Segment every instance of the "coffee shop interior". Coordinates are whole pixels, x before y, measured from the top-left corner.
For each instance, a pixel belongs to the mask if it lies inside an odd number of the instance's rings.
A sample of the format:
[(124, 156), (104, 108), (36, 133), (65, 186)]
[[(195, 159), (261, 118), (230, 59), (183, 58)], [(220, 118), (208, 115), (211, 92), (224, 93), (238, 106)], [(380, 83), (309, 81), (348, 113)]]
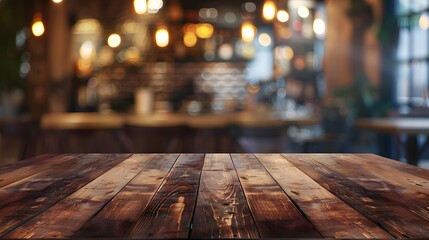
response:
[(429, 109), (429, 0), (149, 0), (0, 0), (0, 165), (43, 154), (58, 153), (152, 153), (266, 152), (279, 153), (373, 153), (423, 167), (429, 168)]

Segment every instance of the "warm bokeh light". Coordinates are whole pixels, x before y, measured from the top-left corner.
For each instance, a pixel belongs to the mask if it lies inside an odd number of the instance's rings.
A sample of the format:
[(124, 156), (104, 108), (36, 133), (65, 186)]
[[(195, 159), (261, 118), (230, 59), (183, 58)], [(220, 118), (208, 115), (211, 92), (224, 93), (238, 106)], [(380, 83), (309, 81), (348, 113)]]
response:
[(288, 60), (292, 60), (294, 56), (294, 52), (292, 48), (288, 46), (285, 46), (283, 51), (284, 51), (286, 59)]
[(163, 5), (163, 1), (161, 0), (148, 0), (147, 6), (149, 14), (150, 13), (156, 13), (161, 9)]
[(232, 59), (234, 52), (233, 46), (231, 44), (227, 43), (223, 44), (219, 47), (218, 52), (219, 57), (224, 60), (228, 60)]
[(134, 0), (134, 9), (137, 14), (143, 14), (147, 12), (147, 4), (146, 0)]
[(155, 38), (157, 46), (162, 47), (166, 47), (169, 43), (169, 34), (168, 30), (164, 27), (161, 27), (156, 31)]
[(39, 37), (43, 35), (45, 31), (45, 28), (43, 22), (39, 19), (35, 18), (37, 19), (33, 22), (32, 27), (32, 32), (34, 36)]
[(114, 48), (118, 47), (121, 43), (121, 39), (120, 35), (116, 34), (111, 34), (108, 38), (108, 42), (107, 40), (108, 45), (112, 48)]
[(284, 10), (281, 10), (277, 12), (277, 20), (284, 23), (285, 21), (286, 23), (289, 19), (289, 15), (288, 12)]
[(270, 35), (266, 33), (261, 33), (259, 36), (258, 40), (261, 45), (261, 46), (268, 47), (271, 43), (272, 40), (271, 39)]
[(420, 16), (419, 23), (419, 27), (423, 30), (428, 30), (429, 28), (429, 18), (428, 14), (424, 13)]
[(192, 47), (196, 45), (197, 41), (197, 37), (194, 32), (186, 32), (184, 35), (183, 41), (185, 46), (190, 47)]
[(212, 25), (208, 23), (203, 23), (201, 24), (197, 24), (196, 29), (196, 35), (200, 38), (205, 39), (210, 38), (213, 34), (214, 29)]
[(287, 60), (292, 60), (294, 55), (294, 52), (292, 48), (288, 46), (284, 46), (282, 47), (276, 47), (274, 52), (276, 57), (277, 58)]
[(246, 42), (252, 42), (256, 33), (257, 29), (256, 28), (252, 23), (248, 22), (244, 22), (242, 25), (241, 29), (241, 33), (243, 41)]
[(94, 44), (90, 41), (85, 41), (81, 46), (79, 50), (79, 53), (80, 57), (86, 59), (91, 58), (92, 54), (93, 56), (94, 48)]
[(52, 0), (52, 2), (57, 3), (62, 3), (64, 1), (62, 0)]
[(264, 2), (262, 13), (263, 13), (263, 18), (268, 21), (272, 21), (274, 18), (276, 14), (276, 6), (274, 2), (269, 0), (268, 0)]
[(326, 31), (326, 27), (325, 23), (322, 19), (318, 18), (316, 18), (313, 23), (313, 28), (314, 32), (318, 35), (324, 35)]
[(302, 18), (306, 18), (308, 17), (310, 13), (308, 8), (303, 6), (300, 6), (298, 9), (298, 15)]

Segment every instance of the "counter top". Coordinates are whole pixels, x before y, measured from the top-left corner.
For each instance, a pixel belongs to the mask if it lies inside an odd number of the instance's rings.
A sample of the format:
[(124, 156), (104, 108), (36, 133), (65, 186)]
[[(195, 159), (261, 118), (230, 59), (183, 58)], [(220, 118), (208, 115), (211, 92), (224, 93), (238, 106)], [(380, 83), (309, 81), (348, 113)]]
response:
[(374, 155), (366, 154), (132, 154), (65, 154), (61, 155), (44, 155), (0, 167), (0, 237), (9, 238), (170, 238), (243, 238), (247, 239), (274, 238), (429, 238), (429, 171)]

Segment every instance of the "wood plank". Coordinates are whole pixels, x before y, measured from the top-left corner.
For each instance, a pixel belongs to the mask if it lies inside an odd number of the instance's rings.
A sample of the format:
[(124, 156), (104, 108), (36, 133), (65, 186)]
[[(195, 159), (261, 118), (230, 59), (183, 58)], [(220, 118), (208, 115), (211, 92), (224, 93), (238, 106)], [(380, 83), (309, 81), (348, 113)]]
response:
[(101, 154), (89, 154), (87, 155), (82, 155), (76, 158), (72, 161), (68, 161), (58, 165), (53, 166), (46, 170), (41, 172), (22, 179), (0, 188), (0, 207), (7, 205), (14, 202), (17, 202), (24, 198), (28, 195), (38, 191), (40, 191), (48, 187), (52, 184), (74, 174), (81, 169), (85, 169), (91, 165), (104, 158)]
[(368, 218), (376, 223), (395, 237), (398, 238), (424, 238), (429, 236), (429, 225), (427, 221), (411, 213), (407, 208), (380, 195), (373, 191), (368, 190), (334, 170), (320, 163), (310, 155), (300, 155), (285, 155), (289, 161), (324, 187)]
[(303, 216), (281, 188), (268, 173), (256, 158), (251, 154), (231, 154), (232, 158), (247, 200), (260, 234), (262, 238), (269, 238), (312, 237), (322, 237), (316, 229), (305, 216)]
[(167, 177), (163, 185), (155, 195), (142, 215), (130, 233), (128, 237), (139, 238), (188, 238), (189, 234), (192, 217), (196, 200), (199, 182), (204, 160), (204, 154), (182, 154), (176, 162), (172, 170)]
[(5, 236), (7, 238), (63, 238), (70, 237), (86, 222), (120, 191), (123, 187), (141, 171), (143, 166), (151, 159), (156, 156), (149, 153), (149, 155), (133, 155), (111, 169), (96, 179), (34, 218)]
[(317, 183), (289, 162), (282, 156), (278, 154), (254, 154), (293, 201), (304, 213), (324, 237), (331, 238), (356, 238), (360, 239), (369, 238), (380, 238), (384, 239), (393, 237), (372, 222)]
[(338, 172), (346, 176), (351, 180), (357, 183), (363, 187), (380, 195), (392, 201), (402, 205), (412, 213), (417, 215), (424, 219), (429, 221), (429, 181), (411, 175), (394, 169), (386, 170), (379, 161), (377, 166), (375, 166), (370, 163), (365, 162), (359, 157), (351, 155), (334, 155), (330, 156), (324, 155), (314, 155), (318, 162), (335, 169)]
[(196, 209), (194, 216), (191, 238), (243, 238), (248, 239), (260, 237), (248, 206), (236, 172), (232, 163), (231, 158), (228, 154), (207, 154), (205, 157), (204, 166), (201, 178)]
[(381, 161), (383, 162), (383, 166), (401, 171), (424, 179), (429, 180), (429, 170), (404, 163), (373, 154), (356, 154), (356, 156), (358, 156), (368, 162), (375, 162), (375, 164), (377, 164)]
[(416, 175), (411, 172), (412, 168), (414, 168), (414, 172), (419, 172), (423, 173), (423, 171), (418, 170), (426, 170), (429, 176), (429, 171), (425, 169), (420, 168), (406, 164), (400, 164), (410, 167), (410, 171), (402, 171), (399, 169), (390, 165), (393, 160), (386, 162), (383, 158), (377, 159), (371, 158), (376, 155), (368, 154), (366, 158), (365, 155), (343, 154), (335, 154), (334, 156), (342, 160), (350, 163), (350, 165), (355, 164), (381, 179), (391, 184), (403, 187), (402, 191), (403, 190), (412, 190), (417, 192), (416, 195), (420, 194), (429, 195), (429, 180), (418, 175)]
[(84, 225), (74, 237), (81, 238), (85, 238), (94, 237), (99, 238), (103, 237), (114, 238), (124, 238), (131, 228), (137, 221), (159, 187), (172, 167), (179, 154), (161, 154), (151, 160), (137, 176), (122, 190), (95, 216), (88, 222)]
[(79, 156), (75, 154), (65, 154), (40, 161), (39, 163), (28, 165), (22, 166), (14, 170), (0, 174), (0, 188), (7, 185), (37, 173), (47, 170), (53, 166), (61, 164), (65, 162), (73, 159)]
[[(76, 163), (82, 158), (82, 163), (88, 161), (90, 164), (77, 165), (76, 167), (60, 171), (56, 168), (55, 171), (47, 171), (49, 181), (41, 180), (42, 184), (45, 185), (53, 179), (57, 180), (43, 188), (40, 188), (38, 184), (24, 186), (27, 188), (22, 191), (17, 190), (13, 195), (1, 200), (2, 204), (0, 208), (0, 237), (42, 212), (96, 178), (107, 171), (113, 166), (130, 156), (129, 154), (111, 154), (109, 155), (99, 154), (82, 155), (76, 159)], [(91, 159), (93, 158), (97, 159), (94, 163)], [(57, 179), (64, 174), (62, 179), (58, 180)]]
[(204, 163), (203, 171), (235, 171), (234, 165), (233, 165), (229, 154), (206, 154), (205, 158)]
[(9, 172), (13, 170), (15, 170), (24, 166), (33, 164), (41, 162), (50, 158), (58, 156), (60, 154), (42, 154), (44, 155), (40, 155), (30, 158), (26, 159), (13, 163), (0, 166), (0, 174), (8, 173)]

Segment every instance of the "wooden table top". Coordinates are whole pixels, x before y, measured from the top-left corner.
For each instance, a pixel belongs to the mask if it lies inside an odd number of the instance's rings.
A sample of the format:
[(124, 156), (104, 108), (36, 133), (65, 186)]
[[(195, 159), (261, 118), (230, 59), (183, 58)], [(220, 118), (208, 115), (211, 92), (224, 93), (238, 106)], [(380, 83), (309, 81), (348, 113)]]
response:
[(304, 238), (429, 238), (429, 171), (370, 154), (137, 154), (67, 154), (63, 155), (44, 155), (0, 167), (0, 237), (11, 238), (55, 238), (84, 237), (177, 238)]
[(400, 134), (404, 133), (405, 134), (415, 135), (420, 134), (429, 134), (429, 118), (410, 118), (412, 117), (406, 118), (396, 117), (394, 118), (390, 118), (358, 119), (355, 124), (357, 128), (379, 131), (377, 132), (382, 132), (392, 134)]

